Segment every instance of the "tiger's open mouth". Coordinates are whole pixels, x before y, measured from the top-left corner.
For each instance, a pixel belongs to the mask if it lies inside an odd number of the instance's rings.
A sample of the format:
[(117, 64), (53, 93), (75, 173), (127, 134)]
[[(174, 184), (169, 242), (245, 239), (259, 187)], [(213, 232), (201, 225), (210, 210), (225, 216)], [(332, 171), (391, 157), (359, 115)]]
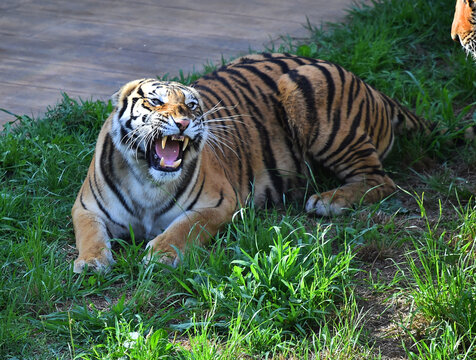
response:
[(188, 145), (190, 138), (185, 136), (173, 135), (171, 136), (166, 136), (158, 138), (154, 141), (149, 157), (150, 164), (154, 169), (167, 172), (173, 172), (178, 170), (181, 168), (183, 161), (183, 155)]

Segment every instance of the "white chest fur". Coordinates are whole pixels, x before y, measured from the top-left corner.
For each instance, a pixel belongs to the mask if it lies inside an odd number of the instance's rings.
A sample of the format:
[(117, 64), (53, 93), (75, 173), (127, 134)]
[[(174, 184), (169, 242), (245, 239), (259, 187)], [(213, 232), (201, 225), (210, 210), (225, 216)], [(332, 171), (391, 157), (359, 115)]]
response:
[[(162, 185), (152, 182), (148, 179), (140, 178), (131, 173), (122, 175), (120, 187), (123, 200), (119, 199), (118, 194), (111, 193), (108, 198), (110, 217), (114, 220), (112, 225), (109, 229), (113, 236), (120, 238), (129, 234), (129, 228), (132, 228), (135, 238), (139, 240), (148, 240), (152, 239), (161, 233), (178, 217), (184, 213), (183, 205), (175, 200), (174, 196), (177, 186), (174, 182), (166, 185)], [(128, 206), (123, 206), (125, 202)]]

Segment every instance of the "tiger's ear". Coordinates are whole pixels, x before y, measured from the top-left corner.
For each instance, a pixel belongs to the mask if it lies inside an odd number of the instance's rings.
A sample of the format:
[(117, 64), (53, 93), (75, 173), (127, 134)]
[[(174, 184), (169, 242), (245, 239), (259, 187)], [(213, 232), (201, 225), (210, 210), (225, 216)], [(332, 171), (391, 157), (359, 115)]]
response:
[(138, 79), (129, 82), (123, 86), (116, 92), (111, 96), (111, 100), (113, 107), (117, 107), (120, 102), (124, 97), (129, 96), (132, 91), (141, 83), (145, 81), (147, 79)]

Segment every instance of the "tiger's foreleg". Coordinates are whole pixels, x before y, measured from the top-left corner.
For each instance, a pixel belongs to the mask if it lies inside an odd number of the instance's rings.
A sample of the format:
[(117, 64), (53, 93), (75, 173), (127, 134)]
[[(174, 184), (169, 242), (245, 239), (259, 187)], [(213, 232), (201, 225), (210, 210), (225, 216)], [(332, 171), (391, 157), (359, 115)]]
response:
[(149, 252), (144, 260), (147, 264), (153, 256), (158, 255), (158, 260), (163, 263), (171, 264), (175, 267), (180, 260), (177, 252), (183, 253), (190, 244), (199, 245), (205, 245), (211, 237), (215, 236), (223, 225), (231, 221), (235, 207), (223, 200), (222, 206), (211, 208), (204, 208), (188, 211), (171, 223), (164, 232), (156, 237), (147, 244), (147, 248)]
[(106, 226), (98, 216), (92, 212), (85, 209), (80, 204), (76, 203), (72, 211), (73, 222), (76, 238), (76, 244), (79, 254), (77, 258), (74, 262), (74, 267), (73, 271), (80, 274), (84, 269), (86, 265), (98, 271), (106, 271), (114, 262), (113, 257), (110, 249), (109, 238), (107, 234)]
[(79, 252), (78, 256), (74, 263), (73, 271), (80, 274), (86, 266), (99, 271), (106, 271), (114, 262), (109, 242), (110, 238), (105, 221), (107, 216), (100, 216), (101, 208), (95, 197), (95, 193), (90, 179), (94, 178), (94, 168), (95, 158), (94, 156), (88, 171), (88, 175), (81, 188), (72, 209), (72, 218), (76, 241), (76, 246)]

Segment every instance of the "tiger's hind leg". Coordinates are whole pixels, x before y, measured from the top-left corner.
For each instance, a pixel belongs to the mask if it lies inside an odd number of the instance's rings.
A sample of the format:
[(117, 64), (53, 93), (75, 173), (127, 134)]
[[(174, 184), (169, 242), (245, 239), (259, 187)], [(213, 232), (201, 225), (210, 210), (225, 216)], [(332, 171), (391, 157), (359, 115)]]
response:
[[(333, 171), (344, 184), (339, 188), (310, 196), (305, 210), (324, 216), (339, 214), (344, 210), (361, 201), (372, 203), (379, 201), (395, 191), (395, 185), (383, 170), (381, 159), (390, 149), (393, 141), (392, 125), (382, 115), (385, 106), (377, 93), (372, 93), (362, 81), (336, 65), (319, 63), (312, 65), (301, 66), (283, 75), (278, 81), (279, 97), (287, 116), (288, 125), (294, 142), (298, 144), (304, 159), (319, 163)], [(376, 141), (380, 147), (376, 147), (368, 132), (380, 134)]]
[(348, 152), (346, 156), (335, 164), (328, 166), (344, 183), (341, 187), (319, 194), (315, 194), (310, 197), (306, 204), (306, 212), (313, 213), (322, 216), (338, 215), (353, 205), (362, 201), (365, 203), (374, 203), (383, 199), (394, 192), (396, 188), (394, 183), (384, 172), (379, 158), (372, 144), (368, 143), (359, 145), (358, 149)]

